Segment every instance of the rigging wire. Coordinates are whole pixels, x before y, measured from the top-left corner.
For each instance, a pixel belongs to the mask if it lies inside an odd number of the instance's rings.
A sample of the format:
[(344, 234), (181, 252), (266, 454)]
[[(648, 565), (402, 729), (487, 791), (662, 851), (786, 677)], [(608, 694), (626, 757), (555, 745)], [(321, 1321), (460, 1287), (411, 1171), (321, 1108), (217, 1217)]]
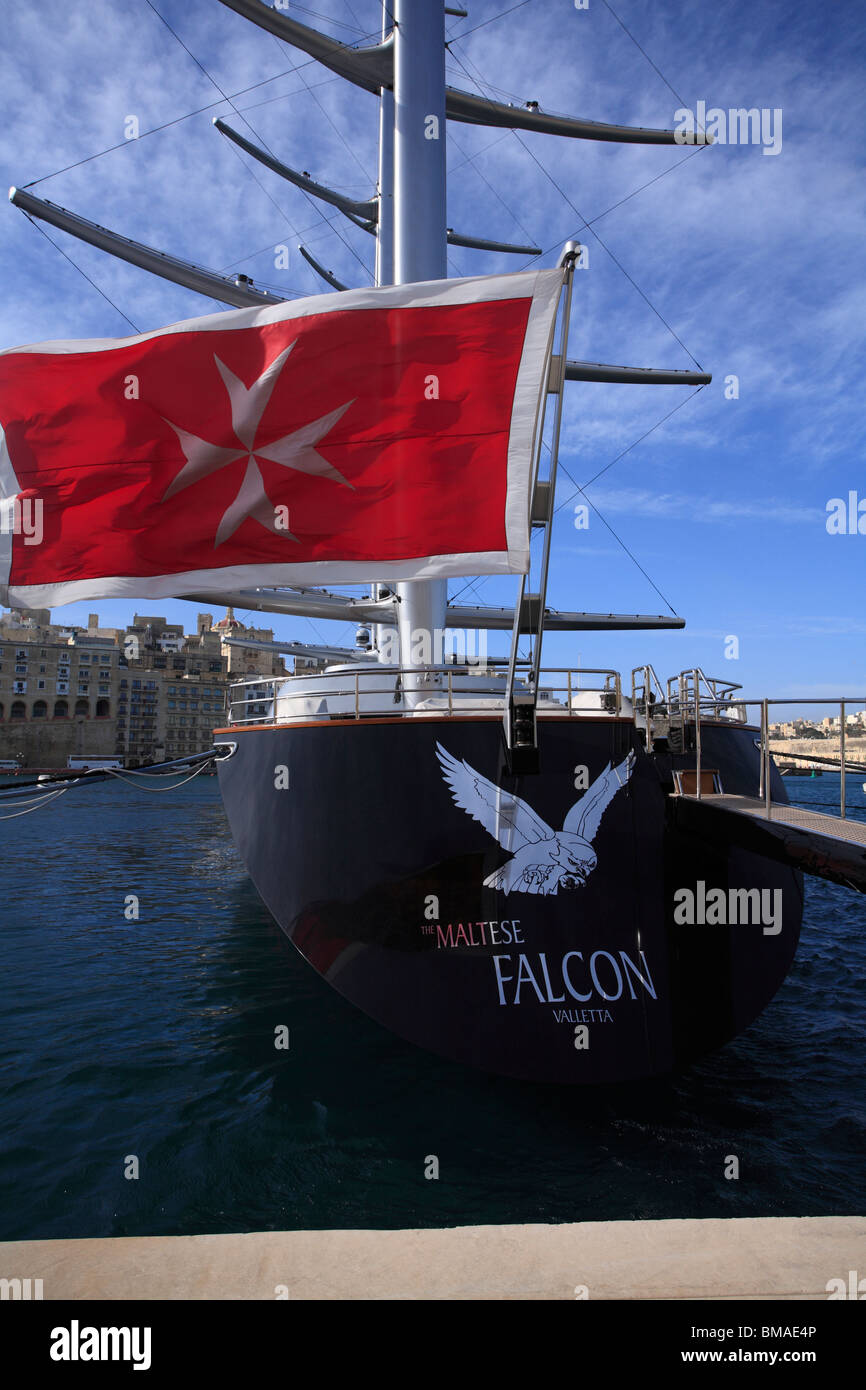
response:
[[(475, 162), (475, 156), (468, 155), (452, 134), (449, 138), (464, 157), (463, 163), (470, 165), (476, 174), (485, 184), (527, 238), (532, 245), (537, 245), (534, 235), (530, 232), (520, 220), (515, 212), (505, 201), (494, 186)], [(453, 174), (455, 171), (453, 167), (449, 172)]]
[[(355, 151), (316, 95), (313, 89), (302, 75), (301, 79), (306, 90), (313, 98), (322, 113), (344, 146), (363, 174), (368, 186), (375, 186), (376, 181), (365, 168)], [(330, 222), (322, 213), (322, 219), (361, 265), (372, 281), (375, 277), (364, 261), (334, 222)], [(314, 198), (303, 188), (302, 192), (312, 207), (317, 208)], [(262, 142), (266, 149), (269, 148), (263, 139), (247, 120), (249, 127)], [(283, 54), (282, 41), (271, 35), (278, 48), (279, 53)]]
[[(584, 497), (617, 542), (633, 562), (676, 617), (675, 609), (609, 522), (604, 517), (598, 508), (585, 491), (588, 487), (611, 468), (622, 458), (680, 410), (706, 387), (700, 386), (693, 391), (683, 400), (610, 461), (581, 486), (572, 475), (560, 458), (558, 466), (576, 489), (560, 502), (554, 509), (551, 518), (568, 506), (580, 494)], [(470, 584), (465, 584), (448, 602), (454, 603)], [(492, 576), (487, 576), (479, 580), (479, 587), (485, 583)], [(550, 452), (549, 445), (543, 440), (543, 448)], [(476, 596), (480, 596), (476, 587)], [(536, 539), (534, 534), (530, 540)]]
[[(702, 153), (709, 146), (699, 146), (690, 153), (676, 163), (633, 190), (603, 212), (590, 219), (560, 238), (541, 252), (543, 257), (561, 249), (564, 242), (575, 238), (587, 227), (592, 228), (594, 224), (650, 186), (682, 166), (686, 162), (697, 154)], [(524, 269), (535, 264), (535, 257), (522, 263), (520, 268)]]
[(530, 2), (530, 0), (519, 0), (519, 3), (514, 4), (508, 8), (469, 29), (468, 29), (453, 37), (458, 38), (463, 38), (485, 26), (497, 21), (506, 15), (522, 7)]
[[(220, 94), (222, 98), (230, 104), (235, 113), (269, 152), (273, 154), (264, 139), (237, 107), (233, 100), (223, 90), (220, 85), (195, 55), (157, 8), (152, 0), (145, 0), (146, 4), (161, 21), (192, 60)], [(241, 163), (283, 218), (295, 237), (298, 235), (292, 221), (276, 201), (252, 169), (245, 162), (238, 151), (231, 145)], [(372, 275), (362, 259), (336, 226), (335, 233), (364, 269), (367, 274)], [(296, 72), (308, 64), (300, 64), (291, 71)], [(316, 206), (310, 197), (305, 193), (312, 206)]]
[(632, 552), (581, 486), (577, 482), (560, 459), (558, 467), (575, 486), (577, 491), (571, 495), (570, 501), (578, 492), (585, 497), (586, 501), (613, 537), (647, 580), (653, 589), (663, 601), (674, 616), (678, 616), (673, 606)]
[[(630, 445), (600, 470), (581, 488), (560, 459), (559, 467), (577, 490), (556, 507), (553, 515), (567, 505), (579, 494), (583, 495), (596, 514), (617, 542), (648, 581), (654, 590), (676, 617), (676, 610), (622, 539), (585, 492), (583, 487), (587, 487), (610, 468), (639, 443), (650, 435), (697, 394), (703, 388), (699, 387)], [(694, 363), (700, 368), (700, 364), (642, 290), (617, 259), (580, 211), (568, 197), (552, 175), (548, 172), (516, 131), (511, 131), (523, 148), (532, 158), (563, 198), (582, 220), (582, 227), (588, 227), (592, 234), (637, 290), (683, 348)], [(472, 68), (475, 76), (469, 70), (459, 54), (453, 54), (469, 81), (475, 85), (490, 86), (485, 80), (474, 63), (467, 57), (467, 61)], [(684, 162), (683, 158), (642, 187), (648, 186)], [(637, 189), (606, 211), (611, 211), (641, 190)], [(468, 586), (464, 585), (452, 601), (453, 603)], [(607, 213), (601, 213), (593, 221), (599, 220)], [(690, 158), (691, 154), (699, 152), (695, 149), (685, 158)], [(544, 447), (550, 450), (546, 443)], [(483, 578), (480, 583), (486, 582)]]
[[(248, 105), (238, 109), (240, 113), (282, 100), (286, 100), (292, 97), (326, 85), (344, 80), (338, 75), (331, 77), (305, 87), (296, 87), (292, 91), (276, 95)], [(289, 70), (280, 76), (291, 75), (307, 64), (299, 64), (297, 68)]]
[[(555, 507), (552, 516), (556, 515), (570, 504), (579, 494), (583, 496), (599, 517), (617, 542), (667, 605), (672, 613), (676, 616), (675, 609), (612, 526), (604, 517), (585, 491), (594, 482), (611, 468), (622, 458), (698, 395), (706, 387), (700, 386), (693, 391), (683, 400), (604, 466), (582, 485), (578, 484), (560, 457), (558, 468), (569, 479), (575, 489)], [(543, 442), (543, 447), (550, 452), (548, 443)], [(488, 576), (479, 582), (486, 583)]]
[(348, 11), (356, 28), (360, 31), (363, 27), (360, 24), (351, 5), (348, 0), (344, 0), (345, 7)]
[[(702, 371), (702, 365), (686, 345), (669, 322), (653, 303), (646, 293), (595, 229), (586, 221), (585, 225), (591, 234), (660, 321), (667, 329), (697, 367)], [(514, 134), (520, 144), (554, 186), (558, 188), (564, 198), (582, 220), (584, 215), (559, 187), (557, 182), (518, 133), (516, 130)]]
[[(649, 297), (608, 246), (599, 233), (593, 228), (580, 210), (568, 196), (558, 182), (542, 163), (517, 130), (511, 130), (512, 135), (558, 192), (562, 198), (581, 220), (583, 227), (588, 228), (602, 248), (631, 284), (652, 311), (667, 329), (697, 367), (702, 370), (701, 364), (688, 348), (670, 324), (652, 302)], [(475, 77), (469, 71), (459, 54), (454, 55), (470, 82), (484, 86), (489, 86), (475, 64), (467, 57), (467, 61), (474, 71)], [(490, 100), (484, 97), (484, 93), (477, 93), (484, 99)]]
[(676, 98), (682, 108), (686, 106), (684, 100), (668, 80), (628, 28), (607, 0), (601, 0), (610, 13), (641, 53), (653, 69)]
[[(611, 468), (622, 458), (692, 400), (697, 395), (704, 390), (706, 386), (699, 386), (648, 430), (590, 478), (582, 487), (587, 488)], [(561, 506), (565, 506), (570, 499), (565, 499)], [(560, 507), (555, 508), (557, 512)]]
[[(192, 111), (163, 123), (140, 133), (133, 139), (126, 139), (81, 159), (21, 186), (26, 189), (35, 187), (44, 182), (118, 150), (135, 144), (150, 135), (163, 131), (223, 104), (223, 99), (218, 99)], [(235, 99), (270, 83), (291, 75), (309, 63), (303, 63), (293, 68), (239, 90), (226, 99), (231, 102)], [(250, 107), (240, 108), (240, 112), (273, 101), (284, 100), (298, 94), (302, 90), (298, 88), (291, 92), (281, 94), (261, 103), (253, 103)], [(338, 75), (324, 80), (315, 86), (323, 86), (341, 80)], [(317, 60), (310, 58), (309, 64)]]
[[(302, 76), (302, 81), (306, 90), (313, 98), (322, 113), (344, 146), (363, 174), (368, 185), (375, 184), (375, 180), (364, 166), (355, 151), (313, 91), (311, 87)], [(280, 45), (286, 42), (271, 35), (283, 57), (283, 49)]]
[(101, 296), (131, 327), (136, 335), (142, 332), (137, 326), (119, 307), (108, 295), (67, 253), (44, 229), (29, 213), (25, 212), (27, 219), (51, 244), (85, 279)]
[(295, 0), (293, 6), (294, 10), (322, 20), (336, 27), (347, 29), (354, 29), (360, 33), (363, 38), (363, 26), (359, 24), (350, 7), (347, 3), (346, 7), (352, 16), (353, 24), (347, 24), (322, 13), (306, 7), (300, 4)]

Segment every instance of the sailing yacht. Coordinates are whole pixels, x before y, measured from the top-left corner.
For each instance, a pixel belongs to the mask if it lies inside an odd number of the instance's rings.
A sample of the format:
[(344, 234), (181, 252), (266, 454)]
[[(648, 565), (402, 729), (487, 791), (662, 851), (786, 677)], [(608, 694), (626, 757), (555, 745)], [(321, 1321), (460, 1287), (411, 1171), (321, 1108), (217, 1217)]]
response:
[[(709, 374), (574, 361), (568, 358), (569, 314), (578, 244), (561, 249), (555, 337), (544, 363), (541, 410), (530, 446), (529, 523), (537, 540), (511, 610), (448, 601), (446, 580), (371, 567), (362, 598), (313, 585), (222, 589), (222, 600), (239, 608), (356, 625), (355, 647), (276, 643), (306, 662), (291, 676), (243, 680), (233, 688), (228, 723), (215, 731), (221, 793), (240, 854), (261, 897), (291, 942), (335, 990), (402, 1039), (461, 1063), (527, 1080), (589, 1084), (660, 1075), (726, 1043), (758, 1017), (785, 979), (796, 950), (803, 912), (802, 867), (848, 882), (855, 870), (826, 868), (831, 857), (731, 811), (733, 802), (785, 807), (787, 793), (768, 753), (766, 733), (734, 684), (688, 668), (664, 680), (647, 664), (629, 672), (544, 666), (544, 633), (681, 628), (684, 620), (667, 616), (553, 611), (546, 602), (560, 437), (567, 396), (594, 382), (706, 384)], [(334, 208), (375, 237), (377, 286), (428, 286), (447, 281), (447, 244), (531, 255), (536, 248), (506, 245), (446, 226), (446, 147), (449, 122), (547, 133), (566, 139), (674, 145), (676, 131), (611, 125), (498, 102), (446, 85), (444, 0), (394, 0), (384, 6), (381, 41), (352, 48), (257, 0), (220, 2), (379, 100), (379, 183), (366, 199), (352, 199), (296, 170), (219, 118), (216, 130), (269, 170)], [(230, 280), (123, 237), (24, 190), (12, 190), (12, 201), (23, 210), (141, 267), (240, 308), (272, 306), (280, 300), (241, 275)], [(484, 634), (511, 633), (510, 655), (498, 661), (484, 657)], [(304, 251), (338, 298), (352, 291)], [(178, 598), (214, 600), (211, 590), (175, 592)]]

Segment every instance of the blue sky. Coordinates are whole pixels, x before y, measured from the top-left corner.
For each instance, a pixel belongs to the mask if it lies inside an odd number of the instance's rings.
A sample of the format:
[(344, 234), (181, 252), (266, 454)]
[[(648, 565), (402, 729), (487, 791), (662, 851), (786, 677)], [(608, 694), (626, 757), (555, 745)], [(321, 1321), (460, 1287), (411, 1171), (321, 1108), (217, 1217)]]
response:
[[(662, 677), (691, 666), (741, 682), (751, 695), (866, 695), (866, 535), (828, 536), (825, 505), (853, 491), (866, 500), (862, 396), (866, 315), (863, 266), (866, 9), (850, 0), (823, 7), (805, 0), (661, 0), (656, 4), (595, 0), (579, 12), (571, 0), (532, 0), (505, 14), (513, 0), (475, 0), (467, 20), (450, 19), (449, 83), (558, 112), (637, 125), (672, 126), (680, 106), (781, 108), (782, 149), (766, 156), (760, 145), (719, 144), (711, 149), (623, 146), (449, 125), (449, 224), (466, 233), (538, 244), (548, 265), (575, 232), (589, 249), (589, 267), (576, 275), (569, 356), (639, 365), (688, 367), (691, 353), (715, 378), (706, 390), (571, 384), (567, 389), (562, 465), (581, 484), (628, 450), (587, 493), (687, 625), (686, 632), (549, 635), (546, 661), (623, 669), (650, 660)], [(155, 0), (156, 6), (233, 103), (225, 100), (144, 0), (43, 3), (7, 10), (1, 92), (4, 178), (126, 234), (223, 272), (241, 270), (284, 294), (318, 293), (322, 286), (295, 249), (299, 240), (350, 286), (372, 280), (373, 239), (236, 152), (210, 125), (218, 114), (298, 167), (357, 197), (372, 194), (376, 167), (377, 103), (213, 0)], [(0, 240), (5, 290), (0, 307), (0, 347), (51, 339), (126, 335), (129, 324), (17, 210), (0, 205)], [(667, 607), (593, 511), (587, 531), (573, 526), (573, 485), (561, 476), (549, 601), (559, 608), (654, 613)], [(222, 307), (46, 229), (141, 332)], [(289, 13), (351, 43), (378, 32), (377, 0), (316, 0), (317, 16), (294, 4)], [(136, 607), (193, 625), (198, 604), (94, 601), (54, 610), (56, 620), (80, 621), (97, 608), (104, 624), (124, 625)], [(520, 259), (451, 248), (450, 274), (492, 273), (525, 266)], [(351, 641), (351, 629), (273, 616), (276, 633), (302, 640)], [(516, 582), (493, 578), (474, 585), (488, 603), (511, 603)], [(143, 132), (166, 129), (125, 142), (124, 123), (132, 114)], [(289, 246), (289, 269), (275, 269), (274, 247)], [(739, 399), (725, 400), (725, 378), (739, 378)], [(739, 660), (725, 659), (725, 640), (739, 638)]]

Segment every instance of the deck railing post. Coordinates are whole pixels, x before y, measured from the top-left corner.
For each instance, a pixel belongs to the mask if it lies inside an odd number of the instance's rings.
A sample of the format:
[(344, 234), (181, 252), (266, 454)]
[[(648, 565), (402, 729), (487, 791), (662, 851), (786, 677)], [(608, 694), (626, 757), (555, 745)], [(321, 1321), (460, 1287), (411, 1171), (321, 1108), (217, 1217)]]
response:
[(846, 772), (845, 763), (846, 741), (846, 700), (841, 700), (840, 705), (841, 716), (840, 735), (840, 761), (841, 765), (840, 786), (840, 815), (842, 819), (846, 819)]
[(771, 816), (771, 787), (769, 741), (769, 700), (765, 698), (762, 702), (761, 731), (761, 751), (763, 787), (766, 815), (769, 820)]
[(702, 795), (701, 778), (701, 756), (702, 752), (701, 743), (700, 710), (699, 679), (699, 674), (696, 669), (692, 674), (695, 706), (695, 740), (696, 762), (696, 794), (699, 801)]

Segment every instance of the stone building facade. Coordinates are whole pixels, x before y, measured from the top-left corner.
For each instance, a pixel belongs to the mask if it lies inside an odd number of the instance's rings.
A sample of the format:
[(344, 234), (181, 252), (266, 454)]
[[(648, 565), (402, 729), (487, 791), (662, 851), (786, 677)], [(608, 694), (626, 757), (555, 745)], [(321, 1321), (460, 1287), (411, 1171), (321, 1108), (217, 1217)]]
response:
[(115, 756), (129, 768), (191, 755), (210, 748), (213, 728), (225, 725), (229, 683), (249, 673), (252, 677), (285, 674), (284, 662), (272, 652), (228, 645), (227, 638), (273, 641), (272, 630), (244, 628), (229, 609), (225, 619), (215, 625), (211, 614), (198, 614), (196, 634), (185, 635), (181, 625), (169, 623), (162, 616), (136, 615), (126, 629), (100, 629), (98, 615), (90, 614), (87, 629), (54, 625), (45, 609), (0, 614), (0, 759), (18, 761), (22, 767), (45, 769), (65, 767), (70, 756)]

